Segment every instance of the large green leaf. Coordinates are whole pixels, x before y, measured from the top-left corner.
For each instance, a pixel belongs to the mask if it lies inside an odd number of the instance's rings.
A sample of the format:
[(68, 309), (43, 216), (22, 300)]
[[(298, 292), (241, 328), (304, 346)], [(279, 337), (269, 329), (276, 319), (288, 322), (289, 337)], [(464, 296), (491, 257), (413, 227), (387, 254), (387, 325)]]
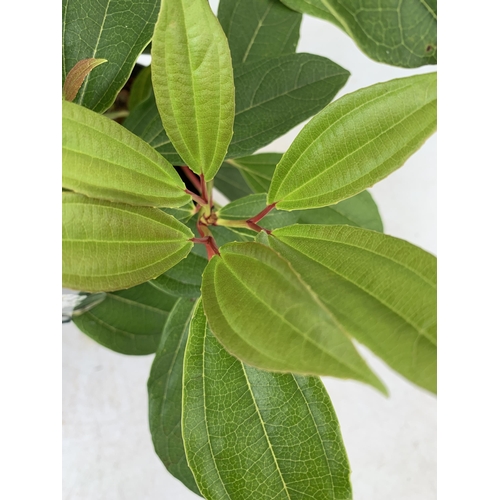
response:
[(235, 102), (232, 64), (227, 39), (207, 0), (164, 0), (162, 4), (153, 38), (152, 51), (152, 81), (159, 112), (165, 129), (176, 150), (192, 170), (210, 180), (214, 177), (224, 158), (233, 133), (234, 110)]
[(295, 52), (299, 38), (300, 26), (302, 15), (286, 7), (278, 0), (221, 0), (218, 9), (218, 18), (228, 39), (233, 65), (248, 62), (253, 62), (258, 60)]
[(114, 291), (132, 287), (154, 278), (175, 265), (188, 254), (193, 245), (190, 239), (194, 236), (189, 229), (169, 215), (158, 209), (147, 207), (138, 207), (88, 198), (82, 195), (64, 192), (63, 197), (63, 286), (72, 289), (87, 291)]
[(114, 351), (131, 355), (143, 355), (155, 352), (169, 313), (175, 303), (176, 298), (158, 290), (147, 282), (130, 289), (107, 293), (104, 301), (83, 314), (73, 317), (73, 321), (80, 330), (97, 342)]
[(288, 210), (315, 208), (337, 203), (362, 191), (384, 178), (401, 166), (425, 141), (436, 129), (436, 113), (437, 103), (436, 72), (397, 79), (364, 88), (347, 95), (328, 106), (311, 120), (298, 135), (277, 166), (269, 191), (268, 204), (277, 202), (277, 208)]
[[(233, 221), (245, 221), (257, 215), (266, 208), (266, 193), (249, 195), (232, 202), (220, 209), (217, 213), (219, 220), (217, 224), (231, 226)], [(296, 212), (289, 212), (273, 210), (258, 222), (259, 226), (272, 230), (276, 228), (291, 225), (298, 221), (299, 214)]]
[(171, 164), (149, 145), (117, 123), (84, 107), (63, 101), (63, 187), (92, 197), (136, 205), (172, 207), (181, 206), (189, 202), (191, 198), (185, 191), (185, 185)]
[(175, 149), (165, 132), (163, 126), (157, 107), (154, 95), (153, 93), (145, 100), (136, 106), (125, 120), (123, 126), (152, 146), (167, 160), (174, 165), (186, 165)]
[(152, 95), (151, 66), (145, 66), (139, 73), (135, 79), (130, 90), (129, 98), (127, 103), (129, 111), (131, 111), (148, 98)]
[(172, 295), (191, 298), (200, 296), (201, 290), (201, 276), (207, 264), (207, 259), (204, 257), (191, 252), (188, 256), (172, 268), (159, 276), (150, 282), (154, 286)]
[(253, 192), (258, 193), (267, 193), (269, 189), (276, 166), (282, 157), (282, 153), (262, 153), (255, 155), (233, 159), (227, 159), (226, 163), (238, 169), (246, 182)]
[(220, 249), (221, 255), (212, 258), (204, 272), (202, 284), (202, 296), (205, 311), (212, 330), (228, 351), (246, 363), (266, 370), (316, 375), (327, 375), (364, 381), (385, 393), (384, 386), (368, 367), (338, 323), (287, 262), (272, 249), (258, 242), (228, 244)]
[(63, 0), (63, 83), (68, 72), (80, 61), (87, 58), (105, 58), (108, 62), (93, 70), (80, 89), (75, 102), (98, 112), (104, 112), (114, 101), (116, 96), (128, 79), (138, 56), (151, 39), (161, 0), (143, 0), (139, 2), (132, 0)]
[(188, 299), (179, 299), (172, 310), (164, 329), (160, 344), (153, 362), (148, 383), (149, 407), (149, 419), (150, 429), (155, 450), (169, 472), (194, 492), (199, 494), (194, 477), (187, 464), (181, 427), (184, 353), (192, 314), (195, 303)]
[(233, 167), (226, 161), (222, 165), (216, 176), (214, 183), (215, 188), (225, 195), (230, 200), (234, 200), (245, 196), (252, 193), (252, 191), (239, 170)]
[(287, 259), (349, 334), (368, 347), (389, 365), (414, 383), (432, 392), (436, 392), (436, 261), (435, 257), (408, 242), (372, 231), (347, 226), (297, 225), (276, 230), (269, 238), (271, 246)]
[(300, 12), (310, 14), (327, 20), (342, 28), (368, 56), (377, 61), (401, 67), (411, 68), (429, 64), (437, 64), (437, 4), (436, 0), (374, 0), (281, 0), (286, 5)]
[(342, 224), (354, 226), (381, 232), (383, 231), (383, 224), (376, 204), (368, 191), (364, 191), (352, 197), (340, 202), (337, 204), (322, 208), (290, 212), (298, 214), (298, 223), (305, 224)]
[(196, 310), (192, 321), (184, 359), (184, 383), (182, 425), (187, 458), (201, 492), (207, 500), (240, 500), (257, 499), (268, 500), (337, 499), (348, 500), (352, 498), (349, 476), (349, 465), (336, 416), (326, 391), (318, 378), (266, 372), (245, 365), (227, 353), (210, 332), (201, 305)]
[(228, 151), (228, 157), (239, 157), (248, 155), (271, 142), (319, 111), (330, 102), (347, 81), (349, 72), (326, 58), (310, 54), (289, 54), (288, 55), (247, 64), (241, 64), (235, 67), (234, 72), (236, 90), (236, 114), (234, 126), (234, 136)]

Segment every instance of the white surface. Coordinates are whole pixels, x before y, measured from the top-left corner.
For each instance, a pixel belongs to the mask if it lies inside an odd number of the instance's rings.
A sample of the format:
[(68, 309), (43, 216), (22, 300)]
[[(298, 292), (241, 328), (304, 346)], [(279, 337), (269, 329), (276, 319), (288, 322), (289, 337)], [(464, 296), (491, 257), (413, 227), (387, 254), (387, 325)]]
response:
[[(63, 499), (68, 500), (186, 500), (198, 498), (167, 473), (154, 452), (148, 429), (146, 383), (153, 356), (132, 357), (116, 354), (98, 345), (70, 324), (63, 327)], [(355, 500), (434, 500), (436, 496), (436, 401), (434, 397), (408, 383), (363, 349), (364, 355), (389, 388), (391, 395), (387, 400), (373, 390), (358, 383), (324, 378), (325, 383), (339, 418), (353, 473), (352, 478)], [(371, 191), (380, 208), (386, 233), (403, 238), (436, 254), (436, 138), (434, 137), (397, 172), (375, 186)], [(434, 67), (406, 70), (375, 63), (363, 55), (346, 35), (329, 23), (304, 16), (298, 50), (326, 56), (350, 71), (352, 75), (342, 94), (378, 82), (422, 72), (434, 71)], [(281, 152), (285, 151), (301, 127), (296, 128), (263, 150)]]

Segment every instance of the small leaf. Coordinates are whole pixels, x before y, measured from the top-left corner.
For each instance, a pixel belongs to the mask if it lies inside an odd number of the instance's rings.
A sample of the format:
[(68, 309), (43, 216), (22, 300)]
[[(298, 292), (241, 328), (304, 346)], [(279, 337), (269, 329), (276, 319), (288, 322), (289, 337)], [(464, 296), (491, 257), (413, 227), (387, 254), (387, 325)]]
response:
[(436, 258), (423, 250), (400, 239), (359, 228), (344, 226), (297, 225), (275, 230), (269, 240), (271, 245), (282, 257), (286, 258), (351, 336), (368, 347), (391, 367), (416, 384), (432, 392), (436, 392)]
[[(217, 217), (223, 220), (218, 220), (218, 224), (231, 226), (230, 221), (244, 221), (249, 219), (258, 214), (266, 208), (266, 193), (249, 195), (232, 202), (220, 209), (217, 213)], [(299, 214), (295, 212), (286, 212), (273, 210), (258, 222), (259, 226), (272, 230), (276, 228), (290, 225), (297, 222)]]
[(180, 297), (196, 298), (200, 296), (201, 278), (203, 272), (208, 262), (206, 258), (192, 253), (190, 253), (186, 258), (181, 261), (175, 266), (150, 282), (154, 286), (172, 295)]
[(221, 255), (212, 258), (203, 275), (202, 288), (203, 305), (213, 332), (228, 351), (246, 363), (267, 370), (315, 375), (327, 375), (358, 380), (370, 384), (385, 393), (385, 388), (357, 352), (350, 339), (335, 320), (287, 262), (272, 249), (258, 243), (230, 243), (220, 249)]
[(252, 193), (252, 191), (243, 177), (239, 170), (233, 167), (226, 161), (222, 165), (215, 178), (214, 184), (215, 188), (223, 194), (230, 200), (234, 200), (245, 196)]
[(202, 494), (208, 500), (289, 499), (327, 499), (348, 500), (352, 498), (349, 465), (336, 416), (325, 388), (318, 378), (265, 372), (243, 364), (224, 350), (209, 329), (200, 304), (195, 311), (185, 352), (182, 424), (187, 460)]
[(368, 188), (400, 167), (436, 131), (436, 72), (398, 79), (364, 88), (345, 96), (328, 106), (311, 120), (300, 132), (277, 166), (269, 191), (268, 204), (277, 203), (277, 208), (287, 210), (307, 209), (331, 205), (348, 198)]
[(165, 131), (185, 163), (198, 174), (204, 174), (207, 181), (213, 179), (225, 156), (233, 133), (234, 109), (234, 87), (231, 57), (226, 36), (206, 0), (167, 0), (162, 2), (158, 22), (154, 32), (152, 48), (152, 77), (154, 92)]
[(343, 29), (356, 43), (364, 53), (376, 61), (407, 68), (412, 68), (437, 63), (437, 7), (436, 0), (385, 0), (381, 2), (373, 0), (281, 0), (285, 5), (299, 12), (313, 15), (329, 21)]
[(118, 93), (126, 83), (138, 57), (151, 39), (161, 0), (143, 0), (139, 2), (132, 0), (63, 0), (63, 83), (71, 69), (80, 61), (87, 58), (105, 58), (108, 62), (91, 73), (79, 91), (75, 102), (99, 113), (103, 112), (113, 104)]
[(169, 314), (176, 300), (177, 299), (157, 289), (147, 282), (132, 288), (115, 292), (107, 293), (105, 300), (90, 310), (81, 315), (73, 317), (73, 322), (81, 331), (100, 344), (116, 352), (132, 355), (144, 355), (154, 353), (159, 343), (162, 332)]
[(186, 223), (194, 216), (195, 212), (194, 203), (190, 202), (182, 207), (170, 208), (159, 208), (164, 212), (172, 216), (180, 222)]
[(245, 156), (268, 144), (319, 111), (330, 102), (347, 81), (349, 72), (326, 58), (310, 54), (301, 53), (284, 56), (236, 66), (234, 72), (236, 90), (236, 113), (234, 127), (234, 135), (227, 154), (229, 158)]
[(68, 101), (73, 101), (82, 85), (84, 80), (94, 68), (106, 62), (106, 59), (87, 58), (80, 61), (69, 71), (64, 82), (63, 89), (63, 98)]
[(152, 365), (148, 384), (149, 406), (149, 424), (155, 451), (169, 472), (191, 490), (199, 495), (194, 477), (187, 464), (181, 430), (182, 396), (183, 386), (182, 382), (184, 353), (192, 314), (196, 302), (186, 299), (178, 299), (165, 326), (157, 352)]
[(193, 245), (190, 239), (194, 236), (188, 228), (160, 210), (147, 207), (135, 207), (128, 205), (97, 200), (73, 193), (63, 193), (63, 286), (72, 289), (87, 291), (113, 291), (132, 287), (154, 278), (174, 266), (188, 254)]
[(352, 197), (333, 205), (327, 207), (315, 209), (290, 212), (298, 214), (298, 223), (303, 224), (343, 224), (383, 232), (383, 224), (376, 204), (368, 191), (364, 191)]
[(226, 163), (238, 169), (245, 180), (254, 193), (267, 193), (269, 189), (276, 166), (281, 159), (282, 153), (262, 153), (255, 155), (226, 160)]
[(127, 103), (129, 111), (131, 111), (148, 98), (152, 95), (151, 66), (145, 66), (139, 73), (135, 79), (132, 85)]
[(63, 187), (96, 198), (117, 201), (134, 205), (174, 207), (184, 205), (190, 201), (189, 195), (184, 192), (185, 186), (175, 169), (157, 152), (149, 145), (117, 123), (105, 117), (78, 105), (63, 101)]
[(218, 9), (218, 19), (228, 39), (233, 65), (248, 62), (253, 62), (261, 59), (274, 57), (295, 52), (299, 38), (300, 25), (302, 17), (299, 13), (289, 9), (276, 0), (247, 0), (238, 2), (233, 0), (221, 0)]

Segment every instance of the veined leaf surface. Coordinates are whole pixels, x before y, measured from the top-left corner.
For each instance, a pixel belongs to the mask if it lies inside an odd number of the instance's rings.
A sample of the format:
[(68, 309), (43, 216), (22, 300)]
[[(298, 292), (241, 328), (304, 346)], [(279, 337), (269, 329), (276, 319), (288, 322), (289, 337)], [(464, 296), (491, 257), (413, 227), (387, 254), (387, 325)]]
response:
[(326, 58), (310, 54), (299, 53), (236, 66), (234, 70), (235, 85), (237, 89), (236, 96), (236, 114), (234, 126), (234, 136), (229, 147), (227, 156), (231, 158), (246, 156), (276, 139), (300, 123), (314, 115), (330, 102), (347, 81), (349, 72)]
[(83, 314), (73, 317), (73, 321), (80, 330), (97, 342), (114, 351), (131, 355), (144, 355), (154, 353), (159, 343), (161, 335), (170, 311), (177, 299), (153, 287), (149, 282), (130, 288), (130, 289), (107, 293), (104, 301)]
[(233, 167), (225, 161), (222, 165), (215, 178), (214, 183), (214, 187), (227, 197), (230, 200), (234, 200), (245, 196), (252, 193), (251, 189), (239, 170)]
[(349, 334), (368, 347), (391, 367), (416, 384), (432, 392), (436, 392), (436, 257), (405, 241), (368, 230), (346, 226), (296, 225), (275, 230), (269, 238), (270, 245), (293, 265), (295, 269), (342, 325)]
[(225, 157), (233, 132), (234, 110), (235, 104), (233, 74), (230, 51), (225, 35), (207, 0), (164, 0), (162, 4), (153, 38), (152, 51), (152, 81), (159, 112), (166, 132), (175, 148), (187, 165), (196, 173), (205, 175), (206, 180), (212, 180)]
[(190, 196), (184, 192), (185, 186), (175, 169), (152, 147), (117, 123), (84, 107), (63, 101), (63, 187), (95, 198), (126, 203), (134, 205), (171, 207), (182, 206), (190, 201)]
[(436, 114), (437, 103), (436, 72), (388, 81), (358, 90), (341, 98), (328, 106), (311, 120), (300, 132), (277, 166), (269, 191), (268, 204), (276, 202), (278, 208), (289, 210), (316, 208), (337, 203), (366, 189), (387, 176), (402, 165), (435, 132), (437, 119)]
[(189, 229), (169, 215), (158, 209), (147, 207), (139, 207), (93, 199), (73, 193), (63, 193), (63, 286), (72, 289), (94, 292), (99, 291), (114, 291), (132, 287), (154, 278), (175, 265), (188, 254), (193, 245), (190, 239), (194, 236)]
[(258, 242), (228, 244), (220, 249), (221, 255), (212, 258), (204, 273), (202, 283), (202, 296), (204, 308), (212, 330), (227, 350), (244, 362), (256, 367), (273, 371), (298, 373), (312, 375), (327, 375), (358, 380), (372, 385), (385, 393), (385, 388), (359, 355), (349, 338), (338, 323), (305, 284), (291, 266), (272, 249)]
[(80, 61), (87, 58), (105, 58), (108, 62), (93, 70), (80, 89), (75, 102), (100, 113), (110, 107), (121, 89), (129, 78), (136, 60), (151, 39), (160, 4), (160, 0), (91, 0), (63, 0), (63, 84), (68, 72)]
[(149, 424), (155, 451), (169, 472), (195, 493), (199, 494), (194, 477), (187, 464), (181, 427), (184, 352), (195, 302), (188, 299), (178, 299), (165, 326), (151, 370), (148, 382), (149, 408)]
[(233, 65), (248, 62), (253, 62), (258, 60), (295, 52), (299, 38), (300, 25), (302, 17), (299, 13), (286, 7), (278, 0), (221, 0), (218, 9), (218, 19), (228, 39)]
[(266, 372), (246, 365), (226, 352), (211, 332), (200, 304), (197, 308), (192, 321), (184, 359), (183, 434), (188, 462), (203, 496), (208, 500), (247, 500), (251, 498), (266, 500), (339, 499), (352, 499), (349, 477), (349, 465), (336, 416), (327, 393), (318, 378)]
[(310, 14), (329, 21), (343, 29), (357, 44), (363, 52), (376, 61), (407, 68), (412, 68), (437, 63), (437, 0), (385, 0), (381, 2), (377, 0), (281, 0), (284, 4), (299, 12)]

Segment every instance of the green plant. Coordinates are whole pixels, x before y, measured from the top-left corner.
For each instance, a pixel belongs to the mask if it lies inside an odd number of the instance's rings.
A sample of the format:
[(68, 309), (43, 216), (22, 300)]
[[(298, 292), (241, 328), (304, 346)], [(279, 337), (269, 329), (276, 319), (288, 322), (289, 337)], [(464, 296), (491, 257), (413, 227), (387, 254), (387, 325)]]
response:
[[(206, 0), (164, 0), (157, 22), (160, 1), (144, 2), (139, 9), (133, 2), (108, 2), (106, 9), (94, 2), (65, 1), (63, 7), (63, 285), (82, 292), (103, 293), (92, 309), (72, 318), (79, 329), (102, 344), (123, 354), (156, 354), (149, 381), (151, 431), (156, 450), (169, 471), (189, 488), (208, 499), (285, 498), (351, 498), (350, 471), (334, 410), (318, 376), (331, 376), (362, 381), (385, 393), (386, 388), (355, 349), (355, 338), (409, 380), (429, 391), (436, 392), (436, 262), (433, 256), (407, 242), (383, 234), (380, 216), (366, 189), (401, 166), (436, 129), (436, 74), (432, 73), (385, 82), (354, 92), (328, 105), (347, 80), (349, 72), (323, 57), (295, 53), (301, 16), (274, 0), (221, 1), (217, 21)], [(152, 65), (135, 79), (125, 114), (111, 105), (152, 36)], [(313, 114), (288, 151), (282, 154), (252, 154)], [(410, 40), (420, 40), (420, 64), (435, 42), (427, 23), (416, 36), (413, 22)], [(334, 19), (368, 51), (338, 6)], [(213, 185), (234, 201), (221, 208), (213, 201)], [(122, 124), (109, 119), (128, 115)]]

